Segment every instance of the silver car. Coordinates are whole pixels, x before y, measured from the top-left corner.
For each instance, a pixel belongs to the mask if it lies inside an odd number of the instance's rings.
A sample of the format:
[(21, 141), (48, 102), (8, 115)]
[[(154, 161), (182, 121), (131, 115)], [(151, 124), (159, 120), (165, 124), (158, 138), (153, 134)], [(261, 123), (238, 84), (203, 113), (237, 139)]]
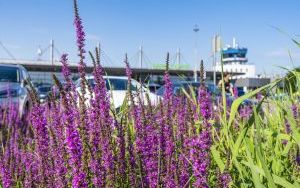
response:
[(30, 81), (30, 79), (29, 75), (27, 71), (24, 67), (20, 65), (0, 64), (0, 107), (4, 108), (11, 104), (15, 105), (17, 106), (20, 117), (24, 117), (27, 113), (30, 107), (31, 103), (31, 102), (28, 91), (29, 87), (26, 81)]

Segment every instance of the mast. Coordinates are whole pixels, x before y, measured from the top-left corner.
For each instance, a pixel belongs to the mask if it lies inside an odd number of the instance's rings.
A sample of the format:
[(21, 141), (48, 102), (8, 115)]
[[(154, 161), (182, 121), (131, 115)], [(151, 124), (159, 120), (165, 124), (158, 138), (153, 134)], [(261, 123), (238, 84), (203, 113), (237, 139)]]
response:
[(141, 45), (140, 48), (139, 53), (140, 51), (139, 55), (139, 59), (140, 67), (142, 70), (143, 66), (143, 48)]

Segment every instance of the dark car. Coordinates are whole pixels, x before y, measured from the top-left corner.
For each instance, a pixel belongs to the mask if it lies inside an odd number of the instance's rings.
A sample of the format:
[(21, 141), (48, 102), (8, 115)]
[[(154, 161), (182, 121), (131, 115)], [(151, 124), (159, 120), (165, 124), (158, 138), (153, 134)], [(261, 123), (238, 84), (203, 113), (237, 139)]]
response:
[(149, 83), (144, 86), (150, 90), (150, 92), (155, 93), (156, 93), (156, 92), (161, 86), (161, 85), (154, 83)]
[[(176, 96), (185, 95), (185, 93), (186, 93), (190, 94), (191, 91), (194, 92), (194, 93), (197, 98), (198, 94), (198, 90), (201, 84), (199, 83), (201, 82), (177, 82), (172, 84), (173, 90), (173, 94)], [(213, 100), (215, 103), (222, 102), (222, 94), (219, 88), (215, 85), (213, 83), (207, 82), (205, 85), (209, 93), (213, 96)], [(226, 94), (227, 102), (229, 105), (232, 104), (235, 99), (234, 98), (234, 97), (228, 94)], [(252, 105), (256, 103), (254, 101), (250, 99), (247, 99), (242, 102), (242, 105)], [(156, 94), (160, 96), (163, 96), (165, 89), (165, 88), (163, 85), (161, 88), (157, 90)]]
[(51, 84), (43, 83), (45, 84), (41, 84), (36, 87), (37, 89), (38, 95), (41, 103), (45, 102), (48, 98), (49, 94), (50, 93), (52, 88)]
[[(173, 94), (177, 96), (179, 95), (183, 95), (186, 92), (190, 94), (191, 94), (190, 91), (195, 92), (196, 97), (198, 94), (198, 90), (201, 84), (199, 83), (201, 82), (191, 82), (185, 81), (187, 82), (177, 82), (172, 84), (173, 90)], [(210, 83), (205, 83), (205, 85), (207, 88), (209, 93), (215, 96), (220, 96), (220, 91), (214, 84)], [(165, 90), (165, 86), (163, 86), (159, 88), (156, 93), (158, 95), (163, 96)]]

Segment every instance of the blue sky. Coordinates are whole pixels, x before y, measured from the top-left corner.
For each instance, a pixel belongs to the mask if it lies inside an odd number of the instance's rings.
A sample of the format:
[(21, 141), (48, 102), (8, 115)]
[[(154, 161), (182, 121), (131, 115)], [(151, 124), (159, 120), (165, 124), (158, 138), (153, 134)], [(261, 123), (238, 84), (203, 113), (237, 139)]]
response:
[[(207, 67), (211, 66), (211, 37), (220, 30), (224, 44), (231, 43), (232, 37), (236, 37), (239, 45), (247, 47), (249, 51), (248, 55), (249, 61), (257, 66), (257, 72), (270, 74), (281, 72), (279, 66), (292, 67), (288, 52), (290, 51), (295, 65), (299, 65), (300, 57), (300, 50), (291, 42), (290, 37), (300, 40), (300, 27), (299, 23), (300, 15), (300, 0), (294, 0), (215, 0), (92, 0), (79, 0), (80, 14), (83, 20), (87, 39), (87, 50), (92, 49), (100, 40), (102, 48), (105, 52), (104, 63), (109, 64), (122, 65), (124, 53), (128, 53), (132, 64), (137, 64), (137, 50), (142, 43), (147, 59), (146, 63), (163, 63), (167, 51), (171, 52), (171, 57), (175, 55), (177, 48), (180, 48), (183, 56), (183, 63), (189, 64), (192, 69), (195, 63), (194, 47), (197, 39), (199, 56), (204, 60)], [(73, 24), (73, 9), (72, 0), (0, 0), (0, 40), (17, 59), (37, 59), (37, 47), (45, 48), (52, 37), (55, 41), (56, 48), (61, 52), (68, 52), (72, 61), (76, 61), (75, 34)], [(200, 28), (197, 38), (192, 30), (196, 23)], [(0, 59), (9, 57), (0, 47)], [(289, 36), (283, 34), (270, 26), (275, 26), (286, 32)], [(49, 53), (46, 53), (42, 58), (49, 59)]]

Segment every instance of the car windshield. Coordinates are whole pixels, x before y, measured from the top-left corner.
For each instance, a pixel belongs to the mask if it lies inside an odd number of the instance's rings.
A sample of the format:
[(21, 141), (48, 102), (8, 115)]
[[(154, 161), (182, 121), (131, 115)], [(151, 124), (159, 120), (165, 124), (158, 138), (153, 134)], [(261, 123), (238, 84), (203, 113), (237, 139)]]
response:
[(18, 68), (12, 67), (0, 66), (0, 82), (19, 82), (19, 73)]
[[(123, 91), (127, 90), (127, 81), (126, 79), (110, 78), (106, 79), (108, 78), (105, 79), (106, 83), (106, 88), (109, 90), (125, 90)], [(88, 81), (89, 85), (93, 88), (95, 87), (95, 83), (94, 79), (88, 79)], [(137, 90), (136, 86), (132, 85), (131, 84), (131, 89), (132, 91), (136, 91)]]
[(45, 93), (51, 91), (51, 87), (49, 86), (50, 87), (46, 86), (48, 87), (40, 87), (38, 88), (39, 92)]

